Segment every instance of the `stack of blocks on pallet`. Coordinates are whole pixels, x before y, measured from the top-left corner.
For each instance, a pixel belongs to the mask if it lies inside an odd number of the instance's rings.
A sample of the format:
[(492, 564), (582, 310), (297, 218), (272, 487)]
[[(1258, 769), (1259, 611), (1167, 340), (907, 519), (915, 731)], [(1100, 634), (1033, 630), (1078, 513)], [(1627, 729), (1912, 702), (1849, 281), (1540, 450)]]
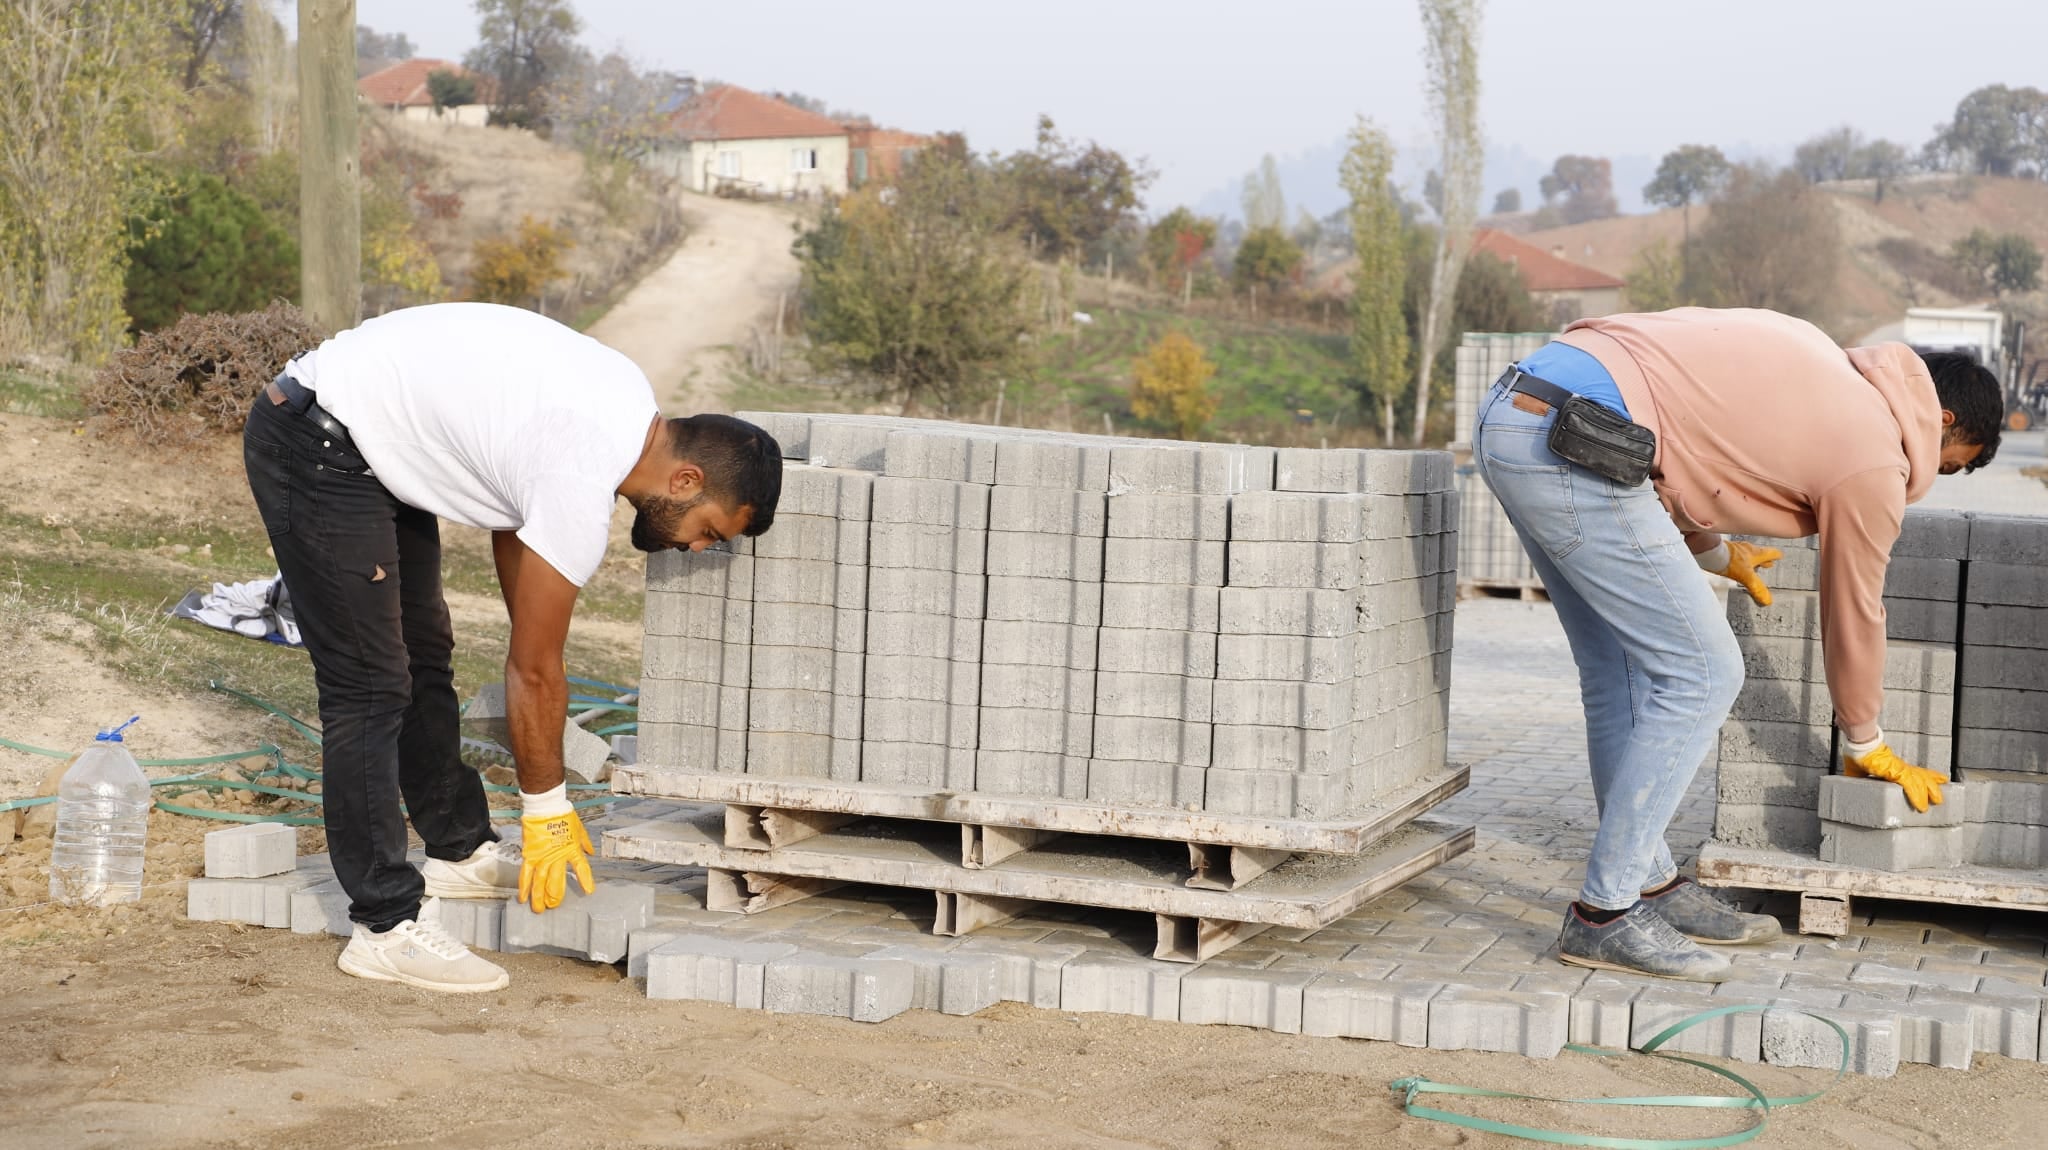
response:
[(1730, 593), (1729, 618), (1745, 657), (1746, 683), (1720, 738), (1715, 838), (1735, 846), (1783, 850), (1842, 864), (1894, 871), (1957, 866), (2038, 867), (2048, 854), (2048, 630), (2048, 519), (1909, 510), (1890, 560), (1884, 591), (1888, 639), (1881, 724), (1890, 747), (1907, 761), (1950, 776), (1941, 804), (1915, 813), (1895, 784), (1839, 775), (1840, 740), (1826, 683), (1819, 605), (1820, 555), (1812, 540), (1762, 541), (1785, 548), (1785, 557), (1766, 574), (1777, 601), (1761, 608), (1739, 591)]
[(1449, 458), (1441, 453), (1294, 450), (1033, 433), (909, 420), (748, 413), (780, 439), (788, 456), (779, 511), (769, 533), (703, 553), (662, 553), (650, 559), (639, 759), (669, 768), (1061, 798), (1108, 805), (1317, 820), (1338, 819), (1443, 764), (1456, 536)]

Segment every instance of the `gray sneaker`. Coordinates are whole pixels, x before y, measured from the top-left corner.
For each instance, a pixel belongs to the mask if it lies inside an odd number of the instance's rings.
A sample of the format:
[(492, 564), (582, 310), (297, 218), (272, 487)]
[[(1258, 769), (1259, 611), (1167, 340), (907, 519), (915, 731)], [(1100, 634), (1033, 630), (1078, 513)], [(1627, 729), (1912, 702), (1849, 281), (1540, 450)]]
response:
[(1600, 926), (1581, 918), (1575, 906), (1567, 909), (1559, 942), (1559, 959), (1566, 964), (1717, 984), (1733, 976), (1731, 962), (1682, 936), (1644, 902), (1639, 902), (1620, 917)]
[(1772, 916), (1739, 911), (1688, 879), (1680, 878), (1672, 888), (1656, 896), (1643, 895), (1640, 905), (1648, 907), (1685, 937), (1701, 943), (1739, 944), (1761, 942), (1779, 937), (1782, 933), (1781, 923)]

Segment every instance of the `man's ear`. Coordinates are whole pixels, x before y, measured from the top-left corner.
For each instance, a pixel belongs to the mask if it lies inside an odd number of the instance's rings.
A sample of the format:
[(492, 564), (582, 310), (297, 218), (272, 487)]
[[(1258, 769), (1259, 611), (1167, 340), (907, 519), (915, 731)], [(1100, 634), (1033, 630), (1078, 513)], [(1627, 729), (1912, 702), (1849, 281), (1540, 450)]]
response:
[(1942, 424), (1945, 428), (1953, 426), (1956, 421), (1956, 417), (1955, 412), (1945, 409), (1941, 412), (1942, 420)]
[(667, 492), (671, 497), (686, 499), (694, 497), (702, 492), (704, 484), (704, 475), (700, 467), (692, 462), (684, 461), (678, 463), (670, 473)]

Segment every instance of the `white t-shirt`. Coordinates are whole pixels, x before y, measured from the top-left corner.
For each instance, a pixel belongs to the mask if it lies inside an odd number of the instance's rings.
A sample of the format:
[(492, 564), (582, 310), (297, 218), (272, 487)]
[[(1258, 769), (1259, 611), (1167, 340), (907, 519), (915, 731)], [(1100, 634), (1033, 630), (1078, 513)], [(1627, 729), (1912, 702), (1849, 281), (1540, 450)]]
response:
[(616, 490), (637, 461), (658, 408), (645, 374), (626, 356), (553, 320), (523, 309), (483, 303), (445, 303), (396, 310), (337, 335), (291, 365), (290, 371), (347, 430), (377, 479), (401, 502), (452, 521), (487, 530), (509, 530), (579, 588), (597, 571), (606, 549)]

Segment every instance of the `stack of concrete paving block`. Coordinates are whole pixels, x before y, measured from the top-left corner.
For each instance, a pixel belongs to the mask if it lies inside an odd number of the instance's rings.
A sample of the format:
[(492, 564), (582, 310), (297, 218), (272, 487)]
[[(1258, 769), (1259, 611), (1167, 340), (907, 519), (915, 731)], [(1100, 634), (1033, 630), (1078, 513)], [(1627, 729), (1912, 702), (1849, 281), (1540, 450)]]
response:
[(1528, 588), (1540, 585), (1534, 569), (1503, 509), (1469, 460), (1470, 438), (1479, 408), (1493, 386), (1509, 367), (1543, 347), (1555, 334), (1546, 332), (1491, 333), (1465, 333), (1455, 353), (1453, 452), (1457, 463), (1456, 484), (1460, 509), (1458, 550), (1456, 568), (1458, 580), (1468, 586), (1484, 588)]
[(1972, 515), (1960, 654), (1956, 756), (1971, 793), (1966, 832), (1966, 861), (1979, 866), (2038, 868), (2048, 863), (2048, 517)]

